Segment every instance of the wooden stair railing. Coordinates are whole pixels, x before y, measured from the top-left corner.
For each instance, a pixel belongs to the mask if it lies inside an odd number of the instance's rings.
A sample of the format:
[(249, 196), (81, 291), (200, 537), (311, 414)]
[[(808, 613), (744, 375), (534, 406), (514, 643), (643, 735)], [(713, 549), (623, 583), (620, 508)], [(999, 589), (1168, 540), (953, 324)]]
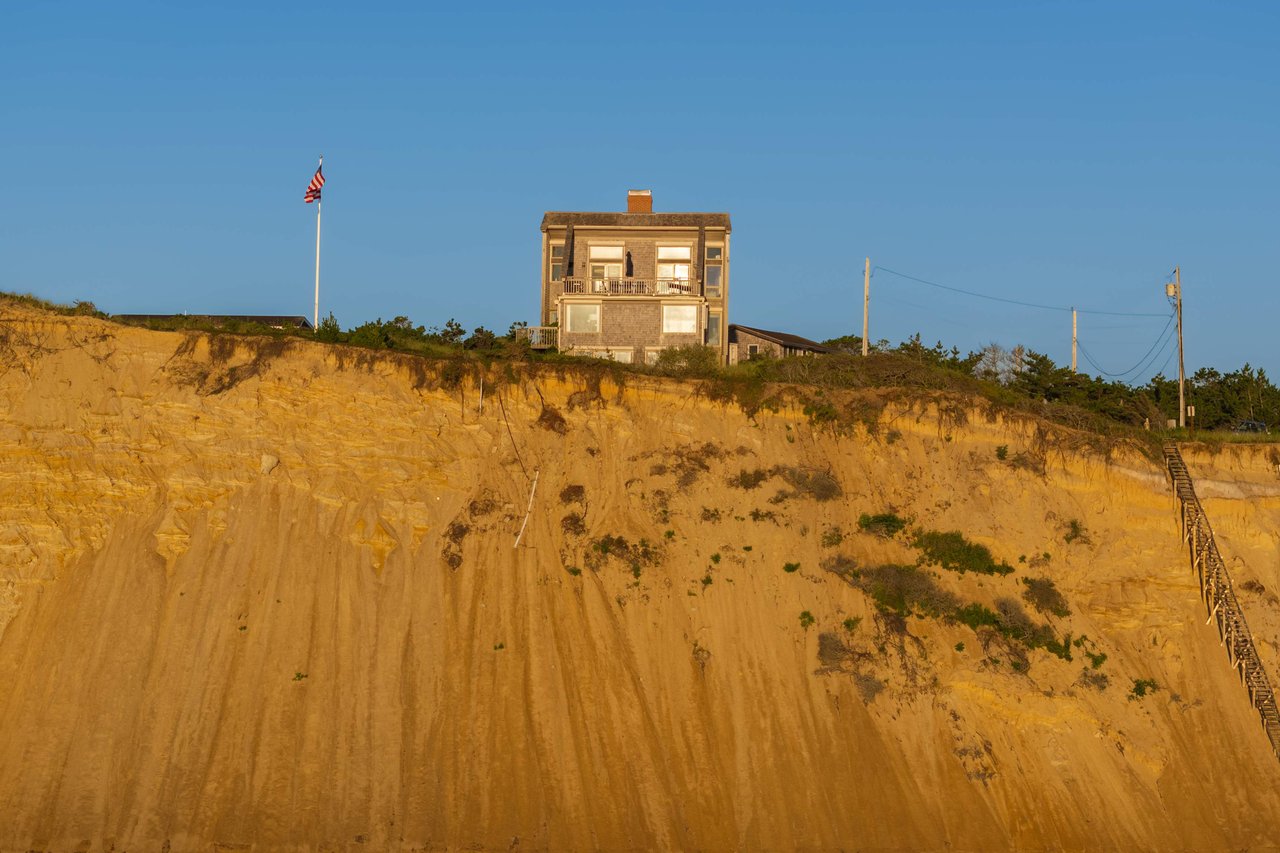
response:
[(1212, 529), (1196, 494), (1192, 480), (1176, 444), (1167, 441), (1163, 450), (1167, 471), (1179, 505), (1180, 523), (1183, 540), (1188, 546), (1192, 569), (1197, 574), (1210, 622), (1216, 622), (1219, 634), (1231, 664), (1236, 669), (1260, 718), (1274, 754), (1280, 759), (1280, 714), (1275, 693), (1257, 652), (1256, 647), (1224, 562), (1218, 550)]

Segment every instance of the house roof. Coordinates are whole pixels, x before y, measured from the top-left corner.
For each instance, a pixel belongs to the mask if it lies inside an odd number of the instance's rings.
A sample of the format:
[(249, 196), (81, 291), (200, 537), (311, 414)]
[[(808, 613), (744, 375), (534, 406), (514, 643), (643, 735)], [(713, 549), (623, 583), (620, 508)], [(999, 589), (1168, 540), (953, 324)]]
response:
[(781, 346), (794, 349), (802, 349), (817, 353), (831, 353), (832, 349), (809, 339), (787, 333), (760, 329), (739, 324), (729, 324), (730, 341), (734, 339), (737, 331), (741, 330)]
[(289, 327), (303, 329), (312, 329), (312, 324), (309, 318), (299, 315), (232, 315), (210, 314), (121, 314), (113, 316), (121, 320), (142, 322), (187, 319), (206, 320), (214, 322), (223, 321), (231, 321), (245, 323), (254, 323), (275, 328)]
[(571, 225), (575, 227), (606, 226), (619, 227), (666, 227), (689, 228), (705, 227), (722, 228), (727, 231), (731, 230), (729, 213), (633, 213), (549, 211), (544, 214), (541, 227), (544, 231), (551, 227), (563, 227)]

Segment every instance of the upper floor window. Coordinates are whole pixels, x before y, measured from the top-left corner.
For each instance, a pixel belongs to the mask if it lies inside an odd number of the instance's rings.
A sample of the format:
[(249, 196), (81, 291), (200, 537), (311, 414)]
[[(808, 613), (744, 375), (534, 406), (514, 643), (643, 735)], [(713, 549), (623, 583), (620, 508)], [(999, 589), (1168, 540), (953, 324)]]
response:
[(718, 298), (722, 295), (723, 277), (723, 247), (708, 245), (706, 249), (706, 254), (704, 271), (705, 283), (705, 295), (709, 298)]
[(625, 255), (624, 246), (591, 246), (590, 251), (590, 260), (591, 278), (597, 291), (608, 288), (607, 281), (621, 279), (623, 275), (623, 263)]
[(562, 280), (564, 268), (564, 258), (565, 248), (563, 244), (554, 244), (550, 246), (550, 259), (549, 264), (550, 276), (550, 280), (554, 282)]
[(656, 274), (659, 292), (674, 290), (678, 292), (688, 292), (691, 264), (691, 249), (687, 246), (658, 246), (657, 251), (657, 263)]

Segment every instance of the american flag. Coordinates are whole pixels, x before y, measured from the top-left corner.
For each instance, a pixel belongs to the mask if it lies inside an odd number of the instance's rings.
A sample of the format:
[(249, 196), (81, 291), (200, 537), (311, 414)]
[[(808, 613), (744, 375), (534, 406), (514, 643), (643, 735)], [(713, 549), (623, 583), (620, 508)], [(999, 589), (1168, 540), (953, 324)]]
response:
[(305, 203), (318, 202), (321, 200), (321, 189), (325, 182), (325, 179), (322, 173), (322, 167), (319, 167), (308, 185), (304, 198)]

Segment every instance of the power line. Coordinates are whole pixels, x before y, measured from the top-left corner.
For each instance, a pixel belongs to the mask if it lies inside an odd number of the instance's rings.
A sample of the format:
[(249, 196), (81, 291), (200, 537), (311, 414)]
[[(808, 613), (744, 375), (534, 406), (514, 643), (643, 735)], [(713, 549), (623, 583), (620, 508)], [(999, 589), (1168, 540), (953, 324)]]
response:
[[(987, 300), (1037, 309), (1070, 313), (1073, 309), (1069, 307), (1057, 306), (1030, 302), (991, 295), (926, 280), (877, 265), (872, 271), (883, 271), (898, 277), (939, 289)], [(1169, 315), (1163, 314), (1132, 312), (1119, 312), (1098, 310), (1074, 309), (1083, 314), (1128, 317), (1156, 317), (1163, 318)]]
[(1154, 362), (1153, 353), (1157, 352), (1158, 347), (1163, 354), (1162, 344), (1167, 344), (1167, 334), (1170, 330), (1175, 316), (1171, 314), (1165, 326), (1157, 336), (1155, 341), (1134, 367), (1122, 372), (1114, 373), (1104, 370), (1095, 362), (1083, 344), (1079, 345), (1086, 358), (1093, 367), (1101, 373), (1110, 377), (1123, 377), (1141, 370), (1150, 358)]

